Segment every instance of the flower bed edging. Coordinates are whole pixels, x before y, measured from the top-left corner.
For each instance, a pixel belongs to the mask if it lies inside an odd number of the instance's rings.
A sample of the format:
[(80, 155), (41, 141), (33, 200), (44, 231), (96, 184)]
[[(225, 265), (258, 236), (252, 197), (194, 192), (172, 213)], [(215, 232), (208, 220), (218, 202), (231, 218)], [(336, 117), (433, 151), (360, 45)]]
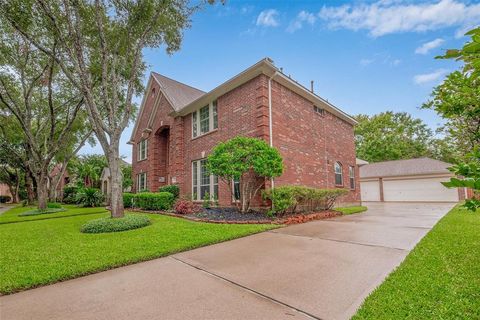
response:
[(128, 211), (151, 214), (159, 214), (174, 217), (180, 218), (193, 221), (200, 222), (223, 224), (280, 224), (278, 225), (286, 224), (286, 225), (303, 223), (315, 220), (319, 220), (331, 218), (337, 216), (341, 216), (342, 214), (336, 211), (325, 211), (307, 214), (299, 214), (291, 216), (284, 217), (280, 217), (273, 220), (268, 219), (260, 220), (233, 221), (221, 220), (214, 220), (203, 218), (199, 218), (187, 215), (182, 215), (174, 213), (162, 211), (148, 211), (137, 209), (128, 208)]

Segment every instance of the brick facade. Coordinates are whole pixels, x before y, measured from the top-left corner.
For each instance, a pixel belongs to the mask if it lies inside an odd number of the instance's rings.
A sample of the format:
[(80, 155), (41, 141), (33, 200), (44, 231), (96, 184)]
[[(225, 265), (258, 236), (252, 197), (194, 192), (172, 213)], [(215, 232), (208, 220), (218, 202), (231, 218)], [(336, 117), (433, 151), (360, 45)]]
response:
[[(192, 194), (192, 178), (191, 165), (192, 161), (205, 158), (217, 143), (238, 136), (257, 137), (269, 141), (269, 119), (268, 76), (261, 74), (217, 98), (218, 129), (192, 139), (192, 114), (172, 117), (173, 109), (166, 97), (161, 94), (158, 84), (153, 80), (145, 99), (143, 111), (137, 121), (137, 129), (132, 137), (133, 151), (133, 177), (136, 191), (137, 174), (147, 172), (147, 188), (151, 191), (157, 191), (160, 186), (170, 183), (179, 184), (182, 194)], [(314, 112), (312, 103), (272, 79), (272, 116), (273, 146), (279, 150), (284, 160), (285, 172), (281, 177), (275, 179), (275, 185), (293, 184), (324, 188), (335, 188), (333, 165), (338, 160), (343, 166), (344, 187), (348, 188), (348, 166), (355, 166), (355, 153), (353, 126), (327, 111), (323, 117)], [(232, 202), (228, 186), (219, 181), (219, 204), (225, 206), (230, 206)], [(148, 154), (146, 160), (137, 161), (137, 145), (145, 137), (148, 141)], [(344, 198), (343, 202), (359, 202), (358, 171), (355, 167), (357, 187)], [(144, 130), (151, 124), (151, 130)]]

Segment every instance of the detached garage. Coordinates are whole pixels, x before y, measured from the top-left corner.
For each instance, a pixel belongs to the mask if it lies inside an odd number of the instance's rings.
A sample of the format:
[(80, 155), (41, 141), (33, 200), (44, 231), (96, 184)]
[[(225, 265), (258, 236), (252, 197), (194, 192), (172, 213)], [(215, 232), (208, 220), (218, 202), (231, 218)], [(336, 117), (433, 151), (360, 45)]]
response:
[(466, 193), (466, 189), (450, 189), (443, 186), (441, 182), (447, 181), (454, 175), (447, 169), (451, 164), (428, 158), (413, 159), (390, 161), (359, 165), (361, 197), (361, 201), (410, 202), (457, 202), (465, 198)]

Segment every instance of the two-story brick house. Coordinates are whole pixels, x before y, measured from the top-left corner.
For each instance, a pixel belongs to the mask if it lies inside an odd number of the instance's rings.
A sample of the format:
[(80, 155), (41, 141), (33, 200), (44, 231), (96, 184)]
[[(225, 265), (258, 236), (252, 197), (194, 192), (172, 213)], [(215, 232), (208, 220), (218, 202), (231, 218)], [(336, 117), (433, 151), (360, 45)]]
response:
[[(205, 169), (205, 159), (214, 146), (236, 136), (249, 136), (263, 139), (280, 151), (284, 161), (284, 174), (273, 181), (275, 186), (289, 184), (302, 185), (320, 188), (347, 188), (350, 192), (341, 201), (352, 203), (360, 200), (353, 127), (356, 123), (353, 118), (281, 72), (270, 59), (266, 58), (208, 92), (204, 92), (156, 73), (151, 74), (132, 135), (129, 143), (133, 145), (133, 177), (135, 182), (134, 191), (145, 189), (156, 192), (159, 187), (168, 184), (178, 184), (182, 194), (195, 196), (196, 200), (201, 200), (206, 192), (218, 199), (221, 206), (230, 206), (234, 200), (227, 185), (213, 176), (209, 176)], [(269, 180), (265, 186), (272, 186)]]

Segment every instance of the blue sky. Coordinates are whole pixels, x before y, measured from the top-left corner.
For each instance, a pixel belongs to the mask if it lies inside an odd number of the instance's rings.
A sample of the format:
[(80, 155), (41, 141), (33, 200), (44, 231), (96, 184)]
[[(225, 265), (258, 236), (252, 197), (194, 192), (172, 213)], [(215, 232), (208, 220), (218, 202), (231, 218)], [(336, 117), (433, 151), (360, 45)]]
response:
[[(315, 81), (315, 92), (348, 113), (354, 115), (360, 113), (373, 114), (388, 110), (405, 111), (423, 120), (434, 130), (442, 121), (434, 112), (418, 109), (428, 98), (433, 86), (439, 84), (445, 75), (459, 67), (459, 62), (433, 59), (447, 48), (459, 48), (468, 38), (462, 36), (467, 29), (480, 23), (480, 2), (455, 0), (417, 1), (385, 0), (381, 1), (241, 1), (227, 0), (226, 5), (207, 6), (192, 17), (192, 27), (185, 31), (182, 49), (169, 57), (162, 48), (145, 50), (144, 54), (149, 67), (145, 79), (146, 83), (150, 71), (155, 71), (203, 90), (208, 91), (268, 55), (275, 63), (296, 80), (308, 87), (311, 79)], [(132, 123), (124, 132), (121, 145), (121, 153), (131, 162), (131, 146), (126, 144), (133, 128)], [(81, 153), (102, 153), (100, 147), (86, 146)]]

